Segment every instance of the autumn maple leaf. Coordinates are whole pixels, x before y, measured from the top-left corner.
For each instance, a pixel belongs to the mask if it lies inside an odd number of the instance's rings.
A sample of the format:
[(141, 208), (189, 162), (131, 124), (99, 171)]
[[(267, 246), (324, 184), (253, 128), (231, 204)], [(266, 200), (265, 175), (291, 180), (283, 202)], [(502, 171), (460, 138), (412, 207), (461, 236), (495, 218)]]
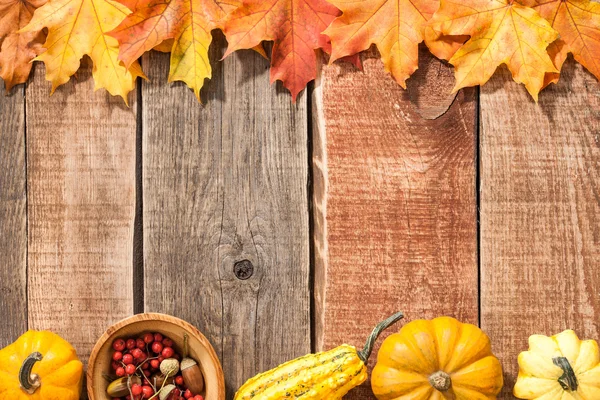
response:
[(223, 1), (205, 0), (131, 0), (131, 5), (133, 12), (115, 29), (110, 34), (120, 42), (120, 53), (119, 58), (128, 66), (137, 60), (143, 53), (156, 47), (160, 50), (167, 50), (170, 45), (171, 59), (169, 81), (183, 81), (193, 90), (200, 101), (200, 90), (204, 84), (204, 80), (211, 77), (211, 69), (208, 53), (208, 49), (212, 40), (211, 30), (221, 27), (221, 20), (240, 3), (235, 0)]
[(138, 63), (134, 63), (128, 69), (118, 61), (118, 41), (105, 34), (118, 25), (130, 11), (123, 5), (112, 0), (52, 0), (36, 10), (31, 21), (21, 32), (35, 32), (48, 27), (48, 37), (43, 47), (47, 49), (35, 59), (45, 62), (47, 79), (52, 82), (52, 93), (59, 86), (67, 82), (79, 67), (81, 58), (85, 55), (89, 55), (94, 64), (92, 72), (96, 89), (105, 88), (113, 95), (120, 95), (127, 103), (127, 94), (134, 88), (136, 77), (144, 76)]
[(418, 67), (418, 44), (424, 41), (431, 42), (432, 51), (438, 56), (448, 56), (453, 53), (466, 41), (465, 37), (455, 38), (443, 37), (428, 27), (428, 21), (439, 7), (439, 0), (328, 0), (342, 11), (342, 15), (336, 18), (324, 33), (331, 39), (332, 47), (331, 62), (346, 56), (352, 55), (367, 49), (373, 44), (377, 46), (382, 58), (385, 67), (402, 87), (406, 88), (405, 82)]
[(28, 79), (32, 66), (31, 62), (42, 49), (42, 44), (45, 36), (40, 31), (36, 31), (23, 33), (18, 33), (19, 30), (28, 24), (36, 8), (44, 4), (46, 0), (0, 0), (0, 76), (4, 81), (7, 92), (16, 84), (24, 83)]
[[(523, 3), (536, 9), (560, 34), (560, 39), (553, 43), (547, 50), (554, 61), (556, 68), (560, 70), (569, 53), (573, 53), (573, 57), (600, 80), (600, 3), (589, 0), (524, 0)], [(559, 73), (548, 73), (545, 84), (556, 83), (559, 78)]]
[(449, 61), (455, 67), (456, 85), (454, 90), (469, 86), (481, 85), (488, 81), (500, 64), (506, 64), (516, 82), (523, 83), (533, 98), (537, 101), (539, 91), (543, 88), (545, 74), (557, 71), (546, 49), (559, 35), (544, 18), (531, 8), (506, 0), (442, 0), (440, 8), (431, 19), (431, 27), (445, 35), (470, 35), (471, 37), (452, 57)]
[(242, 5), (225, 19), (224, 32), (229, 43), (225, 56), (237, 50), (253, 48), (263, 41), (273, 41), (274, 45), (272, 50), (270, 78), (272, 83), (277, 80), (281, 80), (286, 88), (290, 90), (293, 101), (310, 80), (315, 79), (317, 66), (317, 50), (328, 46), (328, 38), (321, 33), (340, 12), (337, 8), (323, 0), (245, 0)]

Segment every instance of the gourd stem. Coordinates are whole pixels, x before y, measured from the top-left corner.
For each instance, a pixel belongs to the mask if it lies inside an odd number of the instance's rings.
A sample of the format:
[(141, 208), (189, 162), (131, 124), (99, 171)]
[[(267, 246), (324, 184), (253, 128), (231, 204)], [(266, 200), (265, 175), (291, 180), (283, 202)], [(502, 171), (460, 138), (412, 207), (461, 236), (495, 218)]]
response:
[(563, 375), (558, 378), (558, 382), (565, 391), (570, 391), (572, 392), (577, 391), (578, 385), (578, 381), (576, 376), (573, 370), (571, 365), (566, 357), (553, 357), (553, 362), (556, 366), (560, 367), (563, 371)]
[(359, 357), (365, 364), (370, 357), (375, 343), (380, 334), (386, 329), (400, 320), (404, 317), (403, 312), (398, 312), (391, 316), (377, 325), (369, 336), (363, 350), (358, 352)]
[(452, 383), (450, 375), (443, 371), (439, 371), (429, 376), (429, 381), (433, 388), (441, 392), (445, 392), (449, 390), (452, 385)]
[(32, 353), (24, 360), (19, 372), (19, 380), (21, 389), (28, 394), (33, 394), (41, 385), (40, 379), (38, 375), (31, 373), (34, 366), (36, 362), (41, 361), (43, 357), (41, 353), (37, 352)]

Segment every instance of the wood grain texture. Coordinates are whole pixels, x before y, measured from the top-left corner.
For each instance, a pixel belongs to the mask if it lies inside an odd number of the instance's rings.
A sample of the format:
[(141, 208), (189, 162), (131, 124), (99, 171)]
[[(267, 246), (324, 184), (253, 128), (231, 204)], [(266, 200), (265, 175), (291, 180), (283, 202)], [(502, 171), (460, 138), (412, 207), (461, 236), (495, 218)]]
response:
[[(0, 326), (0, 348), (10, 344), (26, 331), (27, 327), (26, 265), (27, 249), (26, 179), (25, 158), (25, 123), (24, 90), (22, 86), (13, 89), (13, 95), (7, 96), (0, 94), (0, 313), (3, 317), (3, 322)], [(0, 93), (4, 93), (4, 86), (0, 79)]]
[[(251, 51), (236, 54), (213, 66), (213, 79), (207, 83), (202, 95), (206, 105), (199, 104), (189, 90), (181, 84), (167, 85), (168, 55), (152, 53), (145, 60), (152, 83), (144, 86), (143, 139), (144, 158), (143, 163), (145, 295), (146, 311), (158, 311), (177, 316), (194, 324), (211, 340), (223, 362), (229, 399), (247, 378), (310, 351), (309, 239), (308, 227), (308, 174), (306, 98), (302, 97), (293, 106), (289, 94), (268, 84), (268, 62)], [(247, 280), (236, 279), (234, 264), (244, 260), (251, 262), (255, 273)], [(211, 50), (211, 60), (221, 58), (224, 42), (220, 36)]]
[[(317, 348), (326, 350), (344, 342), (360, 347), (374, 325), (398, 310), (404, 311), (408, 320), (448, 315), (473, 323), (478, 322), (477, 257), (475, 166), (475, 91), (461, 91), (456, 98), (449, 94), (453, 79), (451, 70), (421, 51), (420, 73), (406, 92), (384, 72), (380, 59), (367, 59), (364, 64), (364, 73), (354, 71), (352, 67), (342, 64), (325, 68), (315, 91), (314, 125), (317, 129), (314, 149), (316, 266), (315, 279)], [(348, 399), (370, 399), (374, 397), (366, 384), (350, 393)], [(375, 364), (375, 352), (370, 364)]]
[(85, 363), (95, 342), (108, 326), (133, 312), (132, 272), (133, 230), (135, 203), (135, 99), (131, 109), (127, 108), (121, 99), (113, 97), (103, 90), (95, 92), (89, 64), (78, 72), (78, 78), (61, 87), (49, 98), (49, 84), (44, 80), (43, 67), (37, 66), (33, 80), (27, 88), (27, 123), (29, 250), (28, 263), (29, 327), (35, 329), (51, 329), (72, 343)]
[(527, 349), (527, 336), (536, 333), (551, 335), (568, 328), (574, 329), (583, 338), (600, 339), (600, 177), (600, 84), (572, 60), (565, 65), (559, 85), (552, 85), (540, 95), (539, 104), (534, 103), (523, 88), (513, 82), (505, 70), (481, 89), (481, 281), (482, 327), (491, 337), (494, 349), (501, 359), (505, 372), (505, 388), (503, 398), (509, 399), (518, 372), (517, 357), (519, 352)]

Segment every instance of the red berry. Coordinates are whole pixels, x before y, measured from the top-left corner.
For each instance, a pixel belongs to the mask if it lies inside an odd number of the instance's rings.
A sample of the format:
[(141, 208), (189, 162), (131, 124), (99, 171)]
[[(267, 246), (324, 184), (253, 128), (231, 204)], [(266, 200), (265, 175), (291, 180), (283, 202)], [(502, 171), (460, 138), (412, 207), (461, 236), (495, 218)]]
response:
[(150, 361), (150, 364), (151, 368), (155, 369), (155, 370), (159, 368), (160, 367), (160, 363), (158, 359), (154, 359)]
[(143, 374), (147, 377), (150, 377), (152, 373), (150, 372), (152, 371), (147, 370), (143, 370)]
[(174, 353), (174, 350), (170, 347), (165, 347), (162, 351), (161, 355), (165, 358), (169, 358), (173, 357)]
[(146, 345), (145, 340), (144, 342), (143, 338), (138, 338), (136, 341), (136, 347), (140, 349), (145, 349)]
[(113, 358), (114, 361), (120, 361), (123, 357), (123, 353), (119, 351), (115, 351), (112, 358)]
[(155, 333), (154, 336), (154, 341), (156, 341), (161, 342), (163, 339), (164, 338), (162, 334), (158, 333)]
[(143, 337), (144, 342), (147, 344), (149, 344), (153, 342), (154, 340), (154, 335), (151, 333), (146, 333)]
[(180, 386), (184, 384), (184, 380), (182, 376), (180, 375), (178, 376), (176, 376), (174, 380), (176, 385), (180, 385)]
[(116, 371), (116, 369), (120, 367), (121, 365), (120, 363), (115, 361), (111, 361), (111, 365), (112, 369)]
[(194, 396), (190, 390), (188, 388), (184, 393), (184, 397), (185, 399), (189, 399), (193, 397)]
[(164, 362), (165, 357), (163, 357), (162, 355), (157, 358), (157, 360), (160, 362), (158, 363), (162, 363), (163, 360)]
[(203, 396), (199, 395), (197, 395), (192, 399), (197, 400), (204, 400)]
[(142, 394), (143, 390), (141, 385), (139, 384), (135, 384), (131, 385), (131, 393), (135, 396)]
[(151, 348), (154, 353), (159, 354), (161, 353), (163, 349), (163, 345), (161, 342), (155, 341), (152, 345), (152, 347)]
[(134, 359), (133, 355), (131, 354), (125, 354), (124, 356), (123, 354), (122, 362), (125, 364), (132, 364)]
[(141, 356), (143, 352), (138, 348), (136, 348), (131, 351), (131, 354), (135, 359), (139, 359)]
[(147, 385), (144, 385), (142, 388), (143, 394), (143, 398), (145, 399), (149, 399), (154, 393), (154, 391), (152, 387)]
[(133, 364), (127, 364), (125, 368), (125, 371), (127, 375), (131, 375), (135, 374), (136, 368)]
[(139, 362), (141, 362), (145, 361), (148, 357), (146, 353), (144, 352), (140, 352), (142, 353), (138, 356), (140, 357), (136, 357)]
[(146, 370), (150, 368), (150, 364), (146, 362), (146, 363), (143, 364), (142, 367), (143, 370)]
[(113, 349), (117, 351), (122, 351), (125, 349), (126, 345), (125, 341), (124, 340), (119, 338), (114, 341), (112, 345)]
[(133, 339), (128, 339), (126, 343), (126, 348), (130, 350), (134, 349), (136, 346), (136, 341)]
[(125, 376), (125, 369), (122, 367), (118, 367), (116, 370), (115, 374), (119, 377), (121, 377)]
[(178, 353), (175, 353), (173, 357), (175, 359), (179, 361), (180, 361), (181, 357)]
[(173, 342), (172, 340), (168, 338), (164, 338), (162, 342), (162, 344), (166, 347), (171, 347), (173, 346)]

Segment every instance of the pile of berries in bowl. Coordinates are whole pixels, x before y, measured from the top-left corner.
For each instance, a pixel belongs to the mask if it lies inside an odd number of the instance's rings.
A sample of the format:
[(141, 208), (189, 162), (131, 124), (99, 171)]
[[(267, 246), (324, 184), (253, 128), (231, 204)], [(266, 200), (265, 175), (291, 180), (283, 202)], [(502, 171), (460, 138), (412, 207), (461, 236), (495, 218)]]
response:
[(148, 332), (137, 338), (117, 338), (112, 343), (112, 361), (111, 366), (116, 379), (112, 380), (107, 389), (107, 394), (114, 400), (138, 400), (158, 398), (160, 400), (178, 400), (182, 399), (205, 400), (200, 394), (204, 389), (204, 379), (198, 363), (188, 356), (187, 334), (184, 338), (184, 347), (183, 354), (176, 352), (173, 341), (157, 332), (153, 333)]
[(214, 349), (208, 339), (196, 328), (185, 321), (169, 315), (153, 313), (136, 314), (114, 324), (99, 338), (90, 355), (87, 372), (87, 388), (89, 400), (178, 400), (188, 399), (197, 400), (225, 400), (225, 387), (222, 367)]

